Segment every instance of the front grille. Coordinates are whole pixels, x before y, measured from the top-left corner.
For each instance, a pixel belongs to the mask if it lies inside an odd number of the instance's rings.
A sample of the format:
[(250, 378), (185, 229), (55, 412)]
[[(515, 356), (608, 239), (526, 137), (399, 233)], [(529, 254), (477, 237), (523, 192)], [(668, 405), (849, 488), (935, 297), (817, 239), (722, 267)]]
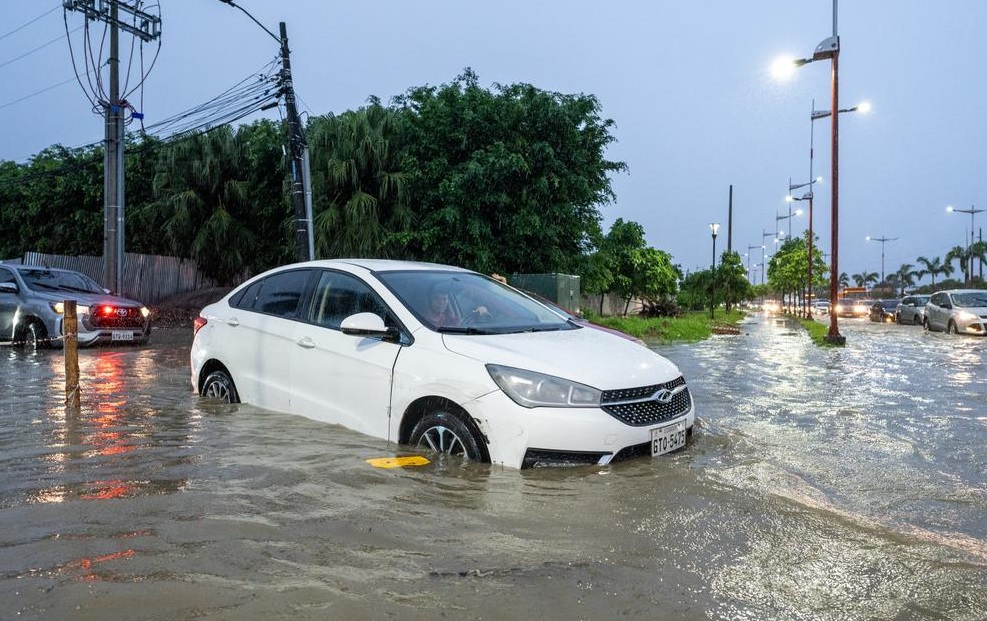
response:
[(594, 452), (562, 451), (532, 448), (527, 450), (522, 462), (522, 468), (545, 467), (558, 467), (596, 464), (605, 456), (611, 454), (606, 452)]
[[(667, 383), (633, 388), (604, 391), (601, 401), (601, 408), (615, 418), (628, 425), (637, 427), (651, 425), (686, 414), (691, 406), (691, 396), (685, 384), (684, 377), (680, 377)], [(664, 403), (653, 398), (662, 389), (670, 391), (678, 387), (682, 387), (681, 391), (673, 395), (670, 402)]]
[(115, 312), (110, 315), (104, 315), (97, 311), (91, 315), (89, 321), (94, 328), (131, 328), (142, 329), (145, 324), (145, 320), (141, 312), (140, 308), (132, 308), (129, 307), (117, 309), (122, 313)]

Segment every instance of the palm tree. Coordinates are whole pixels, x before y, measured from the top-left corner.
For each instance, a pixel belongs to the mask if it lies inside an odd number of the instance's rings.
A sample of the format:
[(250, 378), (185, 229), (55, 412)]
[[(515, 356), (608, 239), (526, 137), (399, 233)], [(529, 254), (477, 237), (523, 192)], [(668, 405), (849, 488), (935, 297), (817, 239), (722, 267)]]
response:
[(406, 176), (401, 166), (396, 113), (372, 98), (367, 106), (338, 116), (327, 116), (313, 122), (309, 138), (313, 155), (313, 181), (317, 203), (314, 217), (317, 249), (320, 256), (388, 257), (402, 255), (401, 236), (411, 227), (412, 215), (406, 189)]
[(839, 277), (838, 284), (841, 288), (845, 288), (849, 286), (850, 282), (850, 277), (846, 272), (842, 272)]
[(249, 159), (250, 147), (248, 140), (249, 130), (235, 130), (227, 125), (169, 145), (162, 159), (164, 163), (154, 180), (154, 193), (157, 199), (137, 214), (140, 222), (161, 232), (172, 255), (192, 258), (205, 273), (223, 284), (233, 284), (243, 276), (260, 258), (266, 242), (247, 225), (256, 219), (265, 219), (252, 202), (258, 198), (250, 195), (250, 182), (246, 177), (252, 169)]
[(870, 284), (875, 283), (880, 279), (879, 275), (875, 272), (862, 272), (851, 276), (858, 287), (866, 287)]
[(964, 275), (964, 282), (970, 282), (970, 278), (971, 274), (969, 268), (969, 264), (972, 263), (970, 248), (965, 248), (961, 246), (954, 246), (945, 256), (945, 261), (950, 263), (954, 260), (958, 260)]
[[(987, 262), (987, 242), (982, 241), (978, 241), (970, 246), (971, 260), (976, 259), (980, 262), (981, 267), (980, 271), (982, 276), (983, 269), (982, 268), (984, 262)], [(972, 263), (971, 266), (971, 283), (973, 278), (972, 269)]]
[(918, 275), (918, 271), (912, 269), (912, 264), (903, 264), (897, 271), (892, 274), (895, 278), (897, 283), (900, 287), (900, 295), (904, 297), (905, 288), (915, 286), (915, 279)]
[(947, 277), (952, 274), (953, 268), (950, 262), (942, 263), (941, 257), (936, 257), (931, 260), (923, 256), (917, 257), (917, 262), (922, 264), (925, 269), (919, 270), (916, 274), (917, 278), (921, 278), (929, 274), (932, 278), (932, 286), (935, 287), (936, 280), (936, 276), (940, 274)]

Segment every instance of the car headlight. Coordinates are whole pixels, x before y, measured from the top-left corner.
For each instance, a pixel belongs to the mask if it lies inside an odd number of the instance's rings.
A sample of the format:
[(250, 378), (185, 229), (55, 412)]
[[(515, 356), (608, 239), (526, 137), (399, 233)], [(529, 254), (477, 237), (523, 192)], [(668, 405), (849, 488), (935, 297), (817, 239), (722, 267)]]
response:
[[(51, 303), (51, 307), (57, 314), (64, 314), (64, 302)], [(89, 306), (77, 305), (76, 311), (78, 315), (84, 315), (89, 314)]]
[(488, 364), (486, 368), (497, 385), (516, 403), (526, 408), (543, 407), (599, 407), (602, 394), (600, 390), (579, 383), (553, 376), (510, 367)]

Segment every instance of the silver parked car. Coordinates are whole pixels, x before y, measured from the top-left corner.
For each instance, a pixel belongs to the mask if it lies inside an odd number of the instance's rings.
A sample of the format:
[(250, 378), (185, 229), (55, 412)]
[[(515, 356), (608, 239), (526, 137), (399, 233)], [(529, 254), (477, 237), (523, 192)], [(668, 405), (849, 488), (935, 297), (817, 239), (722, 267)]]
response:
[(967, 290), (949, 290), (933, 293), (926, 305), (924, 324), (925, 330), (945, 331), (952, 334), (958, 334), (987, 335), (987, 290), (965, 289)]
[(895, 320), (900, 324), (923, 325), (925, 314), (925, 305), (930, 300), (930, 295), (909, 295), (902, 299), (895, 312)]
[(0, 341), (10, 341), (32, 347), (61, 346), (64, 301), (73, 300), (77, 302), (78, 327), (78, 344), (82, 346), (111, 342), (142, 343), (148, 339), (151, 329), (150, 310), (137, 301), (111, 295), (86, 275), (72, 270), (11, 264), (0, 264)]

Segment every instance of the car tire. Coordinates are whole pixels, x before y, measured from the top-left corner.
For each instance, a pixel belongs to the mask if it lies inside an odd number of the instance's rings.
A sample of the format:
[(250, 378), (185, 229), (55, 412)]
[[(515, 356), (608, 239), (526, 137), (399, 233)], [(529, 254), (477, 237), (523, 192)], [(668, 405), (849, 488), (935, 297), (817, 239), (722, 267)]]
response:
[(239, 397), (234, 382), (228, 373), (223, 370), (218, 370), (212, 372), (208, 375), (203, 383), (200, 395), (206, 398), (214, 398), (227, 403), (239, 403)]
[(429, 449), (434, 452), (452, 456), (459, 456), (476, 462), (488, 462), (489, 458), (480, 434), (474, 423), (464, 421), (461, 417), (448, 411), (438, 410), (426, 414), (416, 423), (411, 432), (409, 442), (413, 446)]
[(21, 328), (15, 341), (23, 347), (31, 350), (35, 350), (47, 348), (50, 344), (48, 340), (48, 336), (47, 331), (41, 322), (34, 320), (30, 320)]
[(948, 322), (946, 331), (948, 334), (955, 335), (959, 334), (956, 324), (952, 321)]
[(929, 322), (927, 318), (926, 317), (923, 321), (922, 326), (923, 326), (923, 330), (927, 332), (931, 331), (931, 327)]

